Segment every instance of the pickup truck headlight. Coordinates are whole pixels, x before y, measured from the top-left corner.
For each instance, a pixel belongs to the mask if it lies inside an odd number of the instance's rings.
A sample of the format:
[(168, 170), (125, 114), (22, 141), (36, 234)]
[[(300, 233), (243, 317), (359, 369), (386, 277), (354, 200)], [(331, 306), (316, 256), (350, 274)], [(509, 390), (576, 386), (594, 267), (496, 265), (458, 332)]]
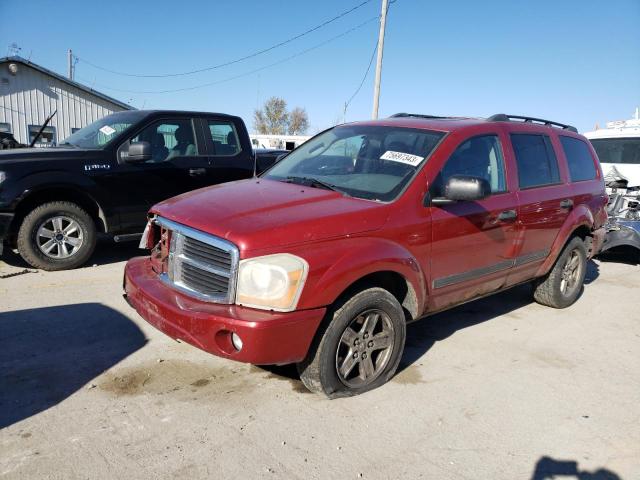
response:
[(308, 263), (302, 258), (289, 254), (274, 254), (240, 261), (236, 293), (236, 303), (243, 306), (280, 311), (291, 311), (295, 309), (308, 273)]

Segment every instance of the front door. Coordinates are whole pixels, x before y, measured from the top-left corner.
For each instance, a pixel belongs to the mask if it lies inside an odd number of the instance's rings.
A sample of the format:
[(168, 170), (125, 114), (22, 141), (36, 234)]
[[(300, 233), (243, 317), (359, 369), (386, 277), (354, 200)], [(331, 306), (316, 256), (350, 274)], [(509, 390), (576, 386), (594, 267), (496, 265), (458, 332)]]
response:
[(462, 142), (446, 162), (430, 191), (432, 198), (443, 197), (443, 189), (447, 179), (454, 175), (467, 175), (486, 179), (491, 185), (491, 196), (479, 201), (457, 202), (446, 205), (435, 205), (431, 206), (432, 228), (431, 276), (432, 280), (430, 309), (439, 310), (499, 289), (504, 285), (507, 274), (514, 262), (514, 243), (517, 237), (517, 197), (508, 187), (502, 143), (498, 132), (473, 137)]
[[(121, 205), (120, 216), (123, 229), (132, 230), (141, 229), (145, 226), (147, 210), (154, 204), (182, 193), (197, 189), (211, 184), (209, 161), (205, 151), (201, 137), (197, 137), (193, 118), (173, 118), (155, 121), (134, 135), (118, 149), (119, 170), (117, 178), (122, 187), (123, 195), (117, 202)], [(152, 159), (141, 163), (127, 163), (125, 159), (129, 143), (143, 141), (151, 143)]]

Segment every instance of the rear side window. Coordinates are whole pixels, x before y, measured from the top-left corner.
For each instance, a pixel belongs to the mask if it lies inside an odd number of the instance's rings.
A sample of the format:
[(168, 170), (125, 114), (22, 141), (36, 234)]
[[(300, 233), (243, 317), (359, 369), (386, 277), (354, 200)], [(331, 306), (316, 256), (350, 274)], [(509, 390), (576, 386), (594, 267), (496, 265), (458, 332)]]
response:
[(238, 154), (240, 151), (240, 145), (237, 133), (233, 123), (219, 120), (209, 120), (208, 122), (209, 130), (213, 144), (214, 150), (214, 155), (219, 156), (232, 156)]
[(511, 134), (511, 140), (515, 153), (518, 170), (519, 184), (520, 188), (524, 189), (556, 184), (560, 183), (560, 176), (556, 157), (550, 141), (548, 137), (544, 135), (524, 134)]
[(571, 182), (575, 182), (596, 179), (596, 170), (594, 160), (586, 143), (578, 139), (564, 136), (559, 136), (568, 164)]

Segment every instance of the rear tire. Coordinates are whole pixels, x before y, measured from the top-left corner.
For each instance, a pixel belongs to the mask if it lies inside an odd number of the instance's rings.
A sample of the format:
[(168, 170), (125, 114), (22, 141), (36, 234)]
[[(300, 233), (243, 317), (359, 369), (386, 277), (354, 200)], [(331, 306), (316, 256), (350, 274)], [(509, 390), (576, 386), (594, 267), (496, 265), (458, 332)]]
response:
[(396, 371), (404, 349), (406, 334), (406, 323), (403, 309), (396, 298), (386, 290), (375, 287), (361, 291), (349, 299), (339, 303), (327, 313), (328, 324), (323, 331), (319, 332), (305, 360), (297, 365), (301, 380), (310, 391), (317, 393), (322, 393), (331, 398), (357, 395), (378, 387), (388, 381)]
[(49, 271), (64, 270), (76, 268), (84, 264), (93, 253), (96, 242), (96, 229), (94, 221), (88, 213), (76, 204), (64, 201), (56, 201), (43, 204), (32, 210), (23, 220), (18, 233), (17, 244), (18, 250), (21, 256), (27, 263), (36, 268)]
[(564, 248), (550, 272), (544, 277), (534, 282), (534, 299), (540, 304), (560, 309), (568, 307), (576, 301), (582, 291), (586, 272), (587, 258), (587, 251), (583, 240), (578, 237), (573, 237)]

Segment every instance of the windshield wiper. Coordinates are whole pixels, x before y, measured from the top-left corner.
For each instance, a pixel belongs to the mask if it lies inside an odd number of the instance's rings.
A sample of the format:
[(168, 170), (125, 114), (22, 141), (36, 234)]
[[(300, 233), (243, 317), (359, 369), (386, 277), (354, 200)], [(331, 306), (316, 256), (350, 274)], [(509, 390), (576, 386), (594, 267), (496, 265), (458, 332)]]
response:
[(290, 183), (294, 183), (303, 185), (307, 185), (311, 187), (318, 188), (323, 188), (327, 190), (336, 191), (345, 194), (345, 192), (341, 190), (336, 186), (313, 177), (287, 176), (285, 182)]
[(69, 142), (64, 142), (58, 145), (61, 146), (70, 146), (74, 148), (79, 148), (78, 146)]

